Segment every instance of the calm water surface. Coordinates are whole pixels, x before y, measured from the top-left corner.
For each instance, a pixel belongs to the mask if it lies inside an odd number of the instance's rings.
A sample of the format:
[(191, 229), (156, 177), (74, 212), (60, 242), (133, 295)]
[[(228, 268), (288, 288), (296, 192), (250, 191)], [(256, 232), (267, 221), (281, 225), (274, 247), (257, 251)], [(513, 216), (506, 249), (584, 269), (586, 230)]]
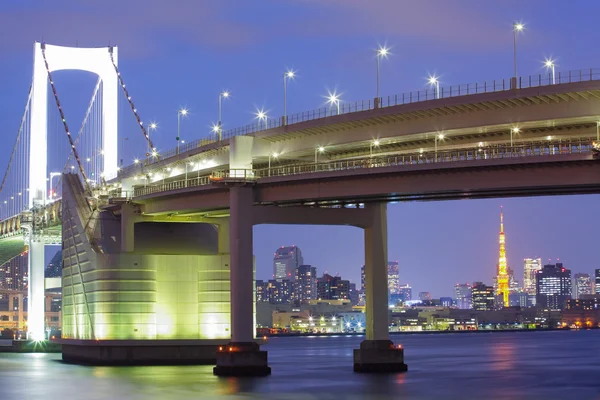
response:
[(270, 377), (249, 379), (221, 378), (212, 375), (212, 366), (110, 367), (85, 367), (60, 363), (60, 354), (41, 355), (33, 354), (0, 354), (0, 400), (45, 399), (242, 399), (460, 399), (600, 399), (600, 330), (595, 331), (426, 335), (394, 336), (394, 341), (405, 345), (405, 358), (409, 368), (408, 373), (392, 375), (365, 375), (352, 373), (352, 349), (358, 347), (362, 337), (315, 337), (271, 338), (264, 348), (269, 351), (269, 359), (273, 372)]

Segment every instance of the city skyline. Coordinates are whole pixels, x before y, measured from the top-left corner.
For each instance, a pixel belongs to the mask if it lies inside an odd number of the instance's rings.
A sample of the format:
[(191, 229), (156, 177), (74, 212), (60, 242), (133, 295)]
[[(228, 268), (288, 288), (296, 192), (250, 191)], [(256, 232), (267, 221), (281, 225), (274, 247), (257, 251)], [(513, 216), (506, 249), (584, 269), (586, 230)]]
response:
[[(376, 47), (388, 44), (391, 55), (381, 62), (381, 96), (428, 88), (427, 76), (437, 74), (441, 86), (512, 77), (513, 73), (513, 21), (524, 21), (525, 29), (519, 37), (519, 75), (546, 73), (544, 58), (555, 57), (557, 72), (600, 66), (600, 55), (589, 51), (587, 41), (572, 39), (594, 37), (595, 16), (600, 10), (600, 3), (586, 2), (586, 13), (567, 20), (562, 15), (571, 11), (567, 3), (556, 4), (548, 11), (546, 2), (508, 0), (501, 4), (473, 1), (451, 3), (424, 1), (405, 3), (389, 0), (369, 2), (333, 0), (317, 7), (312, 0), (285, 4), (268, 0), (250, 5), (240, 1), (206, 2), (176, 0), (167, 9), (133, 1), (126, 8), (114, 0), (105, 1), (102, 6), (59, 0), (50, 4), (0, 3), (0, 49), (3, 53), (0, 78), (4, 94), (0, 99), (0, 119), (5, 137), (15, 137), (31, 75), (31, 50), (34, 39), (60, 45), (101, 46), (118, 44), (120, 68), (143, 119), (159, 123), (152, 135), (159, 150), (174, 148), (178, 109), (188, 106), (190, 114), (182, 120), (182, 139), (190, 140), (208, 136), (217, 118), (217, 99), (222, 90), (231, 90), (231, 97), (223, 102), (223, 130), (254, 122), (256, 109), (264, 108), (271, 119), (282, 115), (282, 77), (287, 68), (296, 71), (296, 78), (288, 84), (288, 113), (294, 113), (325, 106), (327, 91), (337, 90), (343, 102), (374, 98)], [(401, 283), (410, 283), (414, 293), (428, 291), (437, 296), (450, 296), (455, 283), (481, 281), (491, 286), (497, 260), (497, 209), (503, 204), (507, 213), (507, 262), (522, 283), (522, 259), (542, 257), (543, 263), (560, 258), (573, 273), (593, 273), (595, 260), (592, 217), (600, 195), (541, 198), (520, 198), (451, 202), (390, 204), (388, 260), (399, 260)], [(320, 272), (338, 273), (356, 283), (360, 282), (360, 266), (364, 263), (363, 240), (360, 230), (348, 227), (256, 226), (253, 232), (258, 277), (270, 277), (272, 251), (282, 245), (295, 244), (303, 249), (306, 263), (316, 266)], [(91, 73), (58, 71), (54, 76), (68, 118), (78, 127), (96, 80)], [(121, 157), (127, 165), (147, 149), (127, 108), (121, 108)], [(11, 145), (0, 152), (0, 165), (7, 165)], [(64, 26), (55, 23), (68, 12), (72, 23)], [(58, 132), (51, 141), (65, 141), (64, 132)], [(414, 15), (427, 15), (427, 25)], [(49, 170), (55, 171), (63, 166), (52, 165)]]

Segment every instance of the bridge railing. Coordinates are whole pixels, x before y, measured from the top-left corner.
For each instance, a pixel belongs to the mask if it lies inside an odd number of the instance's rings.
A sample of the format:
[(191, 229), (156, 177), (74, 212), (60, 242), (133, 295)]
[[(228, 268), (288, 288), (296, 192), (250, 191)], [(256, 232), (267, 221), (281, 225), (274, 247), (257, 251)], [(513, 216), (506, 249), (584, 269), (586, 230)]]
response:
[(566, 140), (557, 140), (535, 141), (510, 145), (477, 146), (459, 149), (404, 153), (396, 155), (387, 155), (348, 160), (330, 161), (279, 166), (250, 170), (237, 170), (215, 171), (211, 175), (134, 188), (133, 197), (186, 188), (207, 185), (228, 180), (256, 180), (262, 178), (303, 174), (319, 172), (330, 172), (346, 170), (406, 166), (424, 164), (447, 163), (481, 160), (505, 159), (566, 154), (580, 154), (593, 153), (593, 138), (577, 138)]
[[(383, 97), (378, 100), (375, 98), (351, 102), (340, 102), (339, 107), (335, 105), (287, 115), (287, 124), (289, 125), (345, 114), (371, 110), (381, 108), (463, 96), (561, 84), (600, 80), (600, 69), (582, 69), (556, 73), (554, 77), (549, 73), (530, 75), (521, 77), (446, 86), (439, 88), (439, 94), (436, 87)], [(150, 155), (143, 159), (140, 159), (138, 164), (133, 164), (121, 169), (118, 175), (128, 175), (145, 165), (150, 165), (160, 161), (206, 145), (218, 142), (216, 133), (211, 136), (183, 143), (177, 147), (164, 151), (160, 151), (157, 157)], [(258, 132), (283, 126), (283, 118), (279, 117), (260, 121), (240, 127), (224, 131), (220, 137), (224, 140), (237, 136), (251, 135)]]

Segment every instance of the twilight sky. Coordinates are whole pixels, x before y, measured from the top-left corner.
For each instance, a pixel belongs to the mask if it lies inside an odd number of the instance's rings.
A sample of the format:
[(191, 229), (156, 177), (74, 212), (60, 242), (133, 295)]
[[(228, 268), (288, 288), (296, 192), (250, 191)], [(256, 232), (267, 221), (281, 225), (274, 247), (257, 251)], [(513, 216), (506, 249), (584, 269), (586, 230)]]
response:
[[(182, 122), (182, 139), (191, 140), (209, 135), (211, 123), (216, 122), (218, 92), (228, 88), (233, 96), (224, 104), (223, 119), (224, 130), (251, 123), (255, 107), (265, 107), (272, 118), (282, 115), (282, 73), (287, 67), (297, 70), (298, 78), (288, 86), (288, 113), (304, 111), (322, 106), (327, 89), (338, 89), (347, 102), (375, 97), (375, 47), (386, 42), (394, 54), (381, 65), (382, 96), (423, 89), (428, 73), (439, 73), (442, 85), (469, 83), (512, 76), (512, 21), (522, 20), (527, 30), (518, 39), (519, 74), (523, 75), (543, 73), (542, 61), (549, 56), (557, 58), (557, 72), (600, 66), (600, 54), (592, 49), (599, 37), (596, 26), (600, 3), (592, 0), (553, 1), (407, 0), (255, 0), (137, 0), (96, 2), (75, 0), (24, 0), (17, 2), (0, 1), (0, 132), (4, 145), (0, 147), (0, 169), (4, 171), (19, 124), (31, 78), (33, 41), (42, 39), (51, 44), (88, 47), (118, 44), (120, 69), (143, 121), (155, 120), (160, 126), (153, 138), (159, 150), (174, 147), (178, 108), (186, 106), (191, 115)], [(594, 228), (600, 196), (582, 196), (393, 204), (389, 206), (389, 258), (400, 262), (402, 282), (412, 284), (414, 294), (428, 290), (435, 296), (451, 296), (454, 283), (482, 280), (491, 285), (498, 254), (499, 206), (504, 205), (508, 261), (521, 281), (523, 257), (559, 258), (575, 273), (598, 269)], [(258, 226), (254, 229), (258, 279), (268, 279), (272, 272), (272, 255), (277, 246), (295, 244), (302, 249), (306, 263), (358, 282), (364, 255), (361, 230), (344, 227)], [(55, 80), (68, 120), (81, 121), (97, 78), (80, 70), (56, 72)], [(120, 156), (128, 164), (145, 149), (133, 118), (122, 98), (120, 105)], [(62, 131), (50, 140), (66, 140)]]

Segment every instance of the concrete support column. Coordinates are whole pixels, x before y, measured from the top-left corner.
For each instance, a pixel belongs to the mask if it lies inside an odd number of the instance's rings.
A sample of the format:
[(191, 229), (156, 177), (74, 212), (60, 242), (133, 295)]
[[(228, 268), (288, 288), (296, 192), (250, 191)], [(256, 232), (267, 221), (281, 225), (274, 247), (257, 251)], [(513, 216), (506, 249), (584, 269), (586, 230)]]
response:
[(218, 238), (218, 254), (230, 254), (230, 218), (221, 218), (222, 222), (221, 221), (217, 224)]
[[(219, 348), (216, 357), (216, 365), (213, 371), (215, 375), (226, 376), (262, 376), (270, 374), (272, 370), (268, 366), (267, 351), (261, 351), (259, 346), (254, 339), (254, 302), (253, 245), (252, 235), (253, 219), (252, 211), (253, 203), (253, 186), (235, 186), (230, 188), (230, 212), (229, 235), (230, 259), (231, 323), (231, 342), (225, 346)], [(226, 234), (224, 229), (219, 229), (219, 239)], [(226, 241), (218, 243), (220, 251), (224, 246)]]
[(44, 255), (44, 243), (38, 242), (30, 242), (29, 255), (29, 287), (28, 310), (28, 338), (32, 340), (43, 340), (45, 336), (45, 319), (44, 308), (45, 304)]
[(18, 296), (17, 294), (18, 314), (18, 330), (22, 330), (24, 326), (24, 311), (23, 306), (24, 308), (23, 299), (23, 294), (19, 294)]
[(135, 223), (137, 222), (138, 216), (135, 211), (135, 207), (130, 204), (122, 204), (121, 209), (121, 252), (133, 252), (135, 247), (134, 235), (135, 227)]
[(252, 223), (252, 212), (253, 194), (252, 187), (237, 186), (230, 189), (230, 223), (229, 227), (230, 237), (230, 271), (231, 293), (231, 342), (252, 342), (254, 338), (253, 313), (253, 256)]
[(387, 259), (387, 206), (385, 203), (367, 204), (366, 207), (372, 217), (370, 225), (364, 229), (365, 261), (366, 318), (366, 340), (389, 340), (388, 325), (388, 282)]
[(368, 221), (364, 228), (365, 258), (366, 321), (366, 339), (361, 343), (360, 349), (354, 349), (354, 371), (361, 372), (403, 372), (408, 369), (404, 361), (403, 348), (389, 340), (387, 262), (387, 203), (375, 203), (367, 204), (365, 208), (368, 214)]

